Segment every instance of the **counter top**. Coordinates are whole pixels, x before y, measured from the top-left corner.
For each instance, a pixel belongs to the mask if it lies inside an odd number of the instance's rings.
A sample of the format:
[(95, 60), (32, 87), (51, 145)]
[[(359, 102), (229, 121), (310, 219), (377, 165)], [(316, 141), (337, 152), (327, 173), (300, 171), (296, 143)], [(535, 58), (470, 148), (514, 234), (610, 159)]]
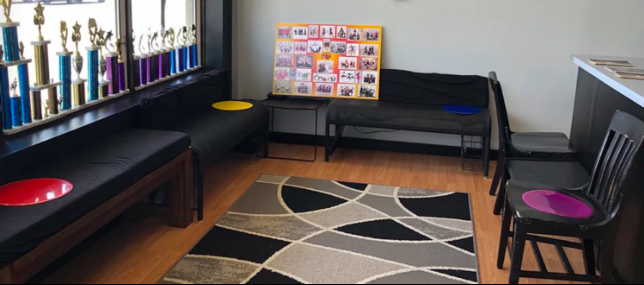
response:
[(644, 107), (644, 80), (628, 79), (620, 78), (606, 68), (606, 66), (595, 65), (589, 62), (590, 59), (623, 60), (629, 61), (636, 68), (644, 69), (644, 58), (633, 58), (621, 57), (601, 56), (579, 55), (573, 55), (572, 57), (575, 64), (614, 89), (640, 106)]

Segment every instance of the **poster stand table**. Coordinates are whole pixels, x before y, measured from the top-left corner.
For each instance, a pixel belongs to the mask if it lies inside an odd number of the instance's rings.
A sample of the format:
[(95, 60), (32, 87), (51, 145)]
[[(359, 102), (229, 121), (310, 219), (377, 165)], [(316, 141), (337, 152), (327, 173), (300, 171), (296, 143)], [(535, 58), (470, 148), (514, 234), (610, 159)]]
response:
[[(277, 109), (283, 110), (300, 111), (314, 111), (315, 115), (315, 138), (318, 138), (318, 117), (320, 109), (328, 104), (329, 100), (327, 99), (306, 99), (294, 98), (276, 97), (269, 93), (269, 98), (262, 103), (270, 109), (270, 128), (266, 135), (270, 137), (270, 135), (274, 130), (274, 122), (275, 114)], [(270, 152), (268, 147), (269, 139), (267, 136), (266, 143), (267, 144), (266, 151), (266, 158), (277, 159), (296, 161), (313, 162), (317, 161), (317, 143), (314, 143), (314, 155), (313, 159), (302, 159), (270, 156)]]

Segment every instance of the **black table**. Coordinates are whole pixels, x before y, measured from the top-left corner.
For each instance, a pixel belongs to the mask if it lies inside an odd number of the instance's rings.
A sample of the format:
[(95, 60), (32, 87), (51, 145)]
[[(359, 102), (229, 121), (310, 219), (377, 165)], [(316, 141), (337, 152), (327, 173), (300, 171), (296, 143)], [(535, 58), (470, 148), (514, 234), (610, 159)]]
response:
[[(267, 133), (267, 136), (270, 136), (274, 129), (274, 119), (277, 109), (296, 111), (314, 111), (315, 115), (315, 136), (317, 139), (318, 133), (318, 114), (320, 109), (329, 103), (328, 99), (321, 100), (319, 99), (305, 99), (295, 98), (273, 97), (269, 94), (269, 98), (262, 103), (271, 110), (270, 115), (270, 129)], [(317, 159), (317, 143), (314, 143), (314, 158), (310, 160), (308, 159), (302, 159), (270, 156), (268, 147), (269, 141), (268, 137), (267, 138), (266, 158), (279, 159), (296, 161), (315, 162)]]

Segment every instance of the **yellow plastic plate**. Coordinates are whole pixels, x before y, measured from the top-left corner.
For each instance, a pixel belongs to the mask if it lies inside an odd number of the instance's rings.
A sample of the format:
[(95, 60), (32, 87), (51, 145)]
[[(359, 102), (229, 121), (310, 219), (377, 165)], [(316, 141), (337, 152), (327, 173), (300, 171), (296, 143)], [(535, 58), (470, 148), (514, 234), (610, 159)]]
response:
[(214, 107), (213, 108), (224, 111), (238, 111), (245, 110), (249, 109), (253, 107), (253, 104), (247, 102), (235, 101), (222, 101), (224, 102), (219, 102), (212, 105)]

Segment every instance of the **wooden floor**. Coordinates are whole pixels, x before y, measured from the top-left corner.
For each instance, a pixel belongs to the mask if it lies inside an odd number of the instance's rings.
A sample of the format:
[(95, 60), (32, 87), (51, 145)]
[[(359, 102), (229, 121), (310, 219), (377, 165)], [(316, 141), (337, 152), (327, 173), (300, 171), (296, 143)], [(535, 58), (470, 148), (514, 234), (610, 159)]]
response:
[[(48, 279), (46, 283), (107, 283), (114, 284), (155, 283), (198, 242), (227, 210), (261, 174), (273, 174), (397, 186), (464, 192), (471, 194), (481, 279), (482, 283), (508, 283), (508, 260), (504, 270), (496, 270), (496, 257), (500, 228), (500, 218), (492, 215), (494, 197), (487, 195), (492, 179), (485, 179), (480, 172), (473, 173), (461, 170), (460, 159), (445, 157), (356, 150), (338, 150), (331, 163), (324, 163), (322, 158), (315, 163), (298, 162), (278, 160), (254, 160), (226, 159), (207, 171), (205, 180), (206, 198), (205, 220), (194, 224), (185, 230), (169, 228), (162, 214), (154, 211), (127, 220), (81, 254)], [(297, 146), (274, 145), (271, 155), (296, 154), (303, 157), (311, 154), (312, 148)], [(554, 247), (542, 246), (548, 269), (557, 272), (565, 272)], [(536, 262), (529, 245), (526, 249), (525, 268), (537, 270)], [(584, 272), (580, 253), (571, 251), (572, 262), (576, 272)], [(552, 284), (561, 282), (542, 280), (522, 279), (523, 284)], [(139, 210), (148, 207), (138, 206)]]

